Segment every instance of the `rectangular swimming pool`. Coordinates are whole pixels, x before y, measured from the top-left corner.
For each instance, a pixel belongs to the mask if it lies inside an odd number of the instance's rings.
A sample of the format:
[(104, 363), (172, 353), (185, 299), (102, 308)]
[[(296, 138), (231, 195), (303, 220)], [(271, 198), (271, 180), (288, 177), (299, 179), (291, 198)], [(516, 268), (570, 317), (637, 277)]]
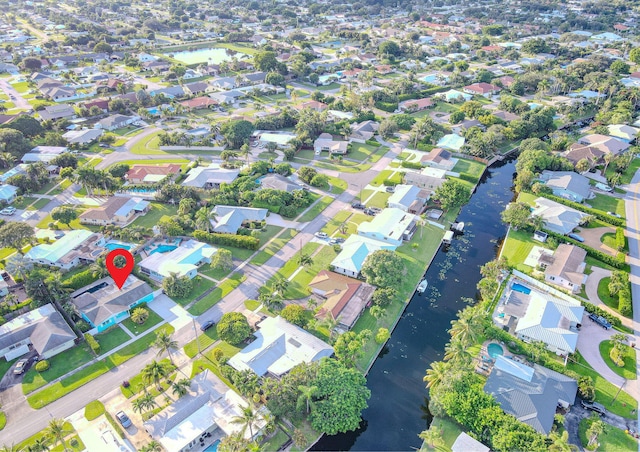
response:
[(120, 249), (129, 250), (134, 247), (132, 246), (134, 245), (124, 243), (116, 242), (109, 242), (104, 245), (104, 248), (109, 249), (107, 250), (111, 251), (115, 249)]
[(513, 283), (512, 286), (512, 290), (520, 292), (528, 295), (531, 293), (531, 289), (530, 288), (518, 283)]
[(174, 250), (178, 248), (177, 246), (173, 245), (158, 245), (157, 247), (149, 252), (150, 256), (151, 254), (160, 253), (166, 253)]

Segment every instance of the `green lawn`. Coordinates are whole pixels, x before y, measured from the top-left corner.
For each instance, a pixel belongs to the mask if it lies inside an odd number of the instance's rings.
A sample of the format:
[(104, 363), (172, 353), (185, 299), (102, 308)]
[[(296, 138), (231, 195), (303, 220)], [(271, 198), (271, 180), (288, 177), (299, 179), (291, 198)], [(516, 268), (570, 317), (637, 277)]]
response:
[(198, 328), (198, 337), (185, 345), (183, 349), (186, 355), (190, 358), (195, 357), (198, 351), (198, 343), (200, 348), (200, 351), (204, 351), (217, 341), (219, 339), (216, 327), (211, 327), (207, 331), (201, 332)]
[(530, 193), (524, 192), (520, 192), (517, 199), (518, 202), (523, 202), (533, 207), (535, 207), (535, 201), (538, 197), (537, 195)]
[(172, 216), (177, 214), (178, 206), (176, 205), (165, 204), (154, 202), (152, 202), (150, 211), (142, 217), (138, 217), (132, 224), (132, 226), (137, 226), (147, 228), (151, 228), (156, 225), (161, 218), (166, 215), (168, 216)]
[(402, 183), (402, 172), (400, 171), (386, 170), (382, 170), (370, 183), (370, 185), (377, 187), (383, 184), (385, 180), (390, 180), (396, 183)]
[(290, 439), (287, 435), (279, 426), (275, 433), (267, 442), (262, 445), (263, 450), (270, 451), (275, 451), (280, 450), (281, 446), (282, 446)]
[(484, 171), (485, 165), (479, 162), (472, 160), (462, 159), (458, 159), (458, 161), (452, 170), (453, 172), (464, 173), (474, 176), (479, 178)]
[(619, 297), (615, 296), (611, 296), (609, 292), (608, 285), (610, 281), (610, 277), (605, 277), (599, 281), (597, 292), (600, 299), (604, 304), (618, 312)]
[(356, 160), (362, 162), (374, 153), (379, 147), (368, 144), (354, 142), (350, 144), (350, 150), (347, 156), (350, 159)]
[[(269, 281), (268, 280), (262, 288), (262, 290), (267, 291), (272, 282), (276, 278), (281, 278), (288, 279), (299, 267), (297, 256), (296, 256), (284, 264)], [(288, 299), (293, 299), (302, 298), (308, 295), (308, 291), (306, 287), (301, 287), (293, 283), (291, 283), (284, 295)], [(304, 245), (302, 249), (302, 254), (312, 255), (322, 244), (311, 242)], [(314, 257), (314, 265), (316, 264), (316, 260)], [(309, 270), (301, 270), (301, 272), (307, 271)]]
[(331, 176), (328, 176), (330, 185), (330, 192), (334, 195), (338, 195), (344, 192), (347, 188), (347, 182), (339, 178)]
[(586, 201), (592, 208), (599, 210), (605, 213), (610, 212), (616, 213), (625, 218), (625, 204), (623, 199), (611, 196), (597, 193), (594, 198)]
[(215, 268), (210, 265), (204, 265), (199, 269), (199, 273), (206, 275), (219, 281), (228, 275), (232, 270), (219, 269)]
[(259, 307), (260, 306), (260, 302), (256, 300), (248, 299), (249, 300), (245, 300), (244, 304), (246, 309), (253, 311)]
[[(444, 441), (444, 446), (436, 447), (435, 450), (444, 452), (451, 450), (451, 447), (459, 435), (463, 430), (453, 421), (448, 419), (436, 417), (432, 421), (430, 427), (439, 430), (442, 438)], [(420, 451), (424, 452), (435, 449), (428, 448), (424, 443), (420, 450)]]
[(330, 196), (324, 196), (314, 205), (301, 216), (296, 221), (303, 222), (307, 222), (311, 221), (321, 214), (321, 212), (333, 202), (334, 197)]
[(85, 407), (85, 418), (90, 421), (95, 419), (105, 413), (105, 408), (103, 403), (97, 400), (88, 403)]
[(515, 231), (512, 227), (509, 231), (507, 238), (502, 247), (502, 256), (506, 258), (509, 265), (525, 273), (531, 273), (532, 267), (524, 264), (524, 262), (534, 246), (546, 247), (544, 243), (534, 241), (531, 233), (521, 230)]
[[(130, 398), (135, 395), (143, 391), (145, 384), (142, 375), (142, 373), (138, 373), (128, 380), (129, 382), (129, 386), (125, 388), (121, 384), (120, 389), (122, 393), (125, 397)], [(173, 380), (170, 375), (168, 380), (171, 380), (167, 383), (166, 379), (161, 382), (161, 386), (166, 390)], [(172, 365), (168, 358), (163, 359), (159, 360), (160, 363), (168, 367)], [(147, 388), (152, 390), (148, 392), (159, 393), (152, 383), (151, 387), (147, 386)], [(175, 378), (175, 366), (172, 366), (172, 373)]]
[(202, 299), (197, 302), (190, 308), (187, 310), (193, 315), (198, 316), (204, 313), (233, 290), (244, 281), (245, 277), (239, 273), (235, 273), (219, 284), (212, 292)]
[(373, 197), (369, 198), (366, 204), (368, 207), (372, 207), (385, 208), (388, 200), (392, 193), (382, 192), (377, 192)]
[(322, 246), (319, 252), (313, 256), (313, 263), (309, 266), (299, 271), (290, 283), (288, 288), (283, 295), (283, 298), (288, 299), (297, 299), (307, 297), (309, 293), (308, 285), (318, 272), (324, 269), (328, 269), (331, 262), (337, 255), (332, 246)]
[[(38, 228), (43, 229), (47, 229), (50, 223), (56, 224), (60, 230), (64, 230), (87, 229), (92, 229), (87, 225), (81, 224), (79, 219), (75, 219), (68, 225), (53, 220), (53, 219), (50, 213), (42, 219), (37, 225)], [(79, 214), (82, 213), (82, 209), (76, 209)]]
[[(36, 198), (25, 196), (21, 196), (23, 197), (16, 198), (18, 199), (11, 204), (11, 205), (17, 209), (22, 210), (20, 209), (25, 209), (31, 204), (38, 200), (38, 198)], [(32, 207), (28, 209), (31, 210), (36, 210), (36, 209)]]
[[(80, 371), (53, 384), (41, 391), (27, 397), (27, 401), (32, 408), (39, 409), (60, 398), (118, 366), (150, 347), (155, 340), (160, 331), (165, 331), (170, 334), (174, 333), (174, 329), (171, 325), (167, 324), (160, 327), (156, 330), (144, 336), (103, 360), (90, 365)], [(75, 367), (68, 367), (67, 371)]]
[(100, 349), (99, 353), (102, 354), (106, 353), (110, 351), (129, 340), (130, 336), (118, 325), (110, 328), (108, 331), (98, 334), (94, 337), (100, 345)]
[[(51, 450), (53, 452), (63, 451), (64, 449), (62, 445), (56, 442), (47, 438), (44, 430), (36, 434), (19, 443), (15, 446), (14, 450), (27, 450), (38, 440), (45, 437), (49, 446), (47, 450)], [(65, 438), (65, 441), (67, 445), (67, 450), (72, 451), (82, 451), (86, 448), (77, 434), (71, 423), (65, 421), (64, 429), (70, 432)], [(75, 445), (71, 445), (72, 441)]]
[[(624, 431), (609, 425), (606, 425), (604, 433), (598, 436), (598, 440), (599, 446), (596, 451), (603, 452), (635, 452), (638, 448), (638, 444), (636, 440)], [(589, 418), (585, 418), (580, 421), (579, 428), (579, 436), (583, 446), (588, 445), (588, 439), (586, 433), (593, 421)]]
[(24, 375), (22, 382), (22, 389), (24, 394), (28, 394), (52, 381), (81, 366), (89, 362), (93, 357), (86, 345), (77, 346), (56, 355), (49, 359), (50, 367), (47, 371), (40, 373), (35, 370), (35, 366), (31, 367)]
[[(284, 247), (284, 245), (294, 238), (297, 234), (296, 229), (285, 229), (279, 237), (276, 238), (258, 253), (251, 261), (252, 264), (257, 265), (262, 265), (270, 259), (274, 255), (280, 250)], [(279, 230), (282, 229), (272, 226), (267, 227), (273, 227)]]
[(17, 360), (19, 358), (13, 359), (15, 360), (8, 361), (3, 357), (1, 358), (0, 359), (0, 379), (3, 379), (2, 378), (11, 367)]
[(132, 154), (151, 155), (158, 155), (167, 154), (166, 152), (159, 149), (160, 141), (159, 134), (163, 133), (159, 131), (146, 136), (140, 140), (132, 147), (130, 151)]
[[(621, 176), (619, 185), (626, 185), (630, 183), (633, 177), (637, 171), (640, 167), (640, 158), (636, 157), (631, 162), (631, 163), (625, 172)], [(615, 173), (614, 169), (614, 165), (609, 165), (605, 174), (606, 177), (609, 178)]]
[(150, 164), (157, 165), (170, 163), (175, 164), (187, 164), (191, 161), (183, 158), (163, 158), (161, 159), (152, 159), (154, 160), (146, 159), (137, 159), (127, 160), (115, 163), (111, 166), (122, 163), (130, 166), (137, 165), (148, 165)]
[(636, 373), (636, 352), (634, 348), (624, 344), (622, 345), (624, 352), (623, 356), (624, 362), (624, 367), (619, 367), (615, 365), (609, 356), (609, 354), (613, 347), (613, 343), (609, 340), (605, 340), (599, 344), (600, 353), (603, 359), (610, 369), (620, 376), (628, 380), (635, 380), (637, 376)]
[(192, 280), (193, 287), (190, 293), (187, 297), (181, 298), (174, 297), (173, 300), (182, 306), (185, 306), (192, 302), (207, 291), (215, 286), (214, 282), (208, 279), (201, 276), (198, 276)]
[(574, 355), (577, 362), (572, 359), (567, 363), (567, 368), (583, 376), (590, 376), (593, 380), (595, 384), (596, 396), (596, 401), (604, 405), (606, 409), (617, 415), (629, 418), (635, 418), (638, 405), (637, 401), (624, 390), (621, 391), (613, 403), (615, 397), (619, 390), (618, 386), (614, 385), (597, 373), (584, 359), (578, 352)]
[(144, 308), (150, 313), (148, 319), (142, 324), (138, 324), (132, 321), (130, 317), (120, 323), (127, 328), (130, 332), (137, 336), (143, 333), (152, 328), (163, 320), (161, 316), (159, 315), (152, 309), (148, 305)]
[(330, 220), (329, 220), (321, 230), (321, 231), (326, 233), (331, 236), (338, 231), (341, 225), (347, 221), (351, 217), (352, 213), (349, 211), (344, 210), (339, 212)]
[(45, 198), (39, 198), (31, 207), (31, 209), (35, 210), (39, 210), (46, 206), (52, 200)]

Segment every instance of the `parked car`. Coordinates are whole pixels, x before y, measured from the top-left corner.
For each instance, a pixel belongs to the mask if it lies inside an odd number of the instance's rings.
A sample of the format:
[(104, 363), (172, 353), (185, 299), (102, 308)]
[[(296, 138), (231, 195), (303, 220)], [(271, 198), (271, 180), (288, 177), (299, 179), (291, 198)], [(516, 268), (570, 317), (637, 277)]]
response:
[(584, 238), (579, 235), (574, 233), (570, 233), (569, 235), (568, 233), (568, 237), (573, 239), (581, 243), (582, 243), (586, 240)]
[(13, 373), (17, 375), (21, 375), (22, 374), (26, 371), (26, 367), (28, 363), (28, 359), (23, 359), (18, 361), (14, 369)]
[(606, 411), (605, 407), (601, 404), (596, 402), (591, 402), (583, 400), (581, 400), (581, 404), (585, 409), (593, 411), (601, 415), (601, 416), (605, 416), (606, 415)]
[(330, 245), (334, 245), (338, 244), (338, 243), (337, 239), (333, 238), (330, 241), (329, 239), (329, 243)]
[(609, 330), (612, 326), (610, 322), (606, 319), (605, 318), (594, 313), (592, 313), (588, 315), (590, 319), (595, 322), (601, 326), (605, 329)]
[(203, 323), (200, 328), (203, 332), (215, 325), (215, 322), (212, 320), (208, 320)]
[(395, 189), (393, 186), (387, 186), (389, 187), (385, 187), (387, 188), (385, 189), (387, 193), (394, 193)]
[(621, 215), (614, 212), (609, 212), (611, 211), (607, 212), (608, 215), (618, 218), (622, 218), (622, 216)]
[(367, 215), (374, 216), (379, 212), (373, 209), (375, 208), (365, 208), (363, 212)]
[(15, 214), (17, 208), (10, 206), (0, 210), (0, 214), (5, 215), (10, 215), (8, 216)]
[(326, 233), (322, 232), (316, 232), (314, 235), (318, 238), (324, 239), (328, 238), (328, 235)]
[(362, 210), (365, 209), (365, 205), (359, 202), (353, 202), (351, 206), (356, 209)]
[(345, 242), (345, 239), (341, 237), (337, 237), (339, 238), (335, 238), (336, 243), (340, 244)]
[(115, 415), (120, 424), (125, 428), (129, 428), (132, 424), (131, 420), (129, 418), (123, 411), (119, 411)]

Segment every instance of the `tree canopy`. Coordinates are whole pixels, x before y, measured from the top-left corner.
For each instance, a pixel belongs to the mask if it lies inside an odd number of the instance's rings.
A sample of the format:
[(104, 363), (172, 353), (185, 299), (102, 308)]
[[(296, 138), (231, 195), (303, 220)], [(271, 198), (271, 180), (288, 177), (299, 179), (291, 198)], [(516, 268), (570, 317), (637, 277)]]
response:
[(236, 312), (228, 312), (223, 315), (216, 327), (220, 339), (231, 344), (238, 344), (247, 338), (251, 333), (251, 328), (246, 318), (242, 313)]
[(469, 187), (460, 181), (449, 179), (437, 188), (432, 198), (439, 201), (442, 208), (446, 210), (464, 205), (469, 201), (471, 194)]
[(386, 288), (390, 287), (392, 288), (400, 286), (405, 271), (403, 261), (394, 251), (388, 250), (379, 250), (368, 255), (364, 262), (361, 270), (368, 283), (379, 287)]
[(221, 132), (228, 144), (234, 148), (238, 148), (247, 141), (248, 141), (255, 128), (251, 122), (244, 120), (232, 120), (223, 124), (221, 128)]

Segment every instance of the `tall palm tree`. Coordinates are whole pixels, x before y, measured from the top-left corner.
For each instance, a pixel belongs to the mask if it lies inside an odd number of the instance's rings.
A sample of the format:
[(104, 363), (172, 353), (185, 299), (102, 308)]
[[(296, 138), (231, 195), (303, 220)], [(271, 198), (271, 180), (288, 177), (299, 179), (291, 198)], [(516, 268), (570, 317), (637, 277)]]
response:
[(423, 377), (423, 381), (427, 382), (427, 389), (438, 385), (446, 380), (450, 367), (448, 363), (441, 361), (436, 361), (431, 364), (431, 368), (427, 370), (425, 377)]
[(476, 339), (476, 334), (474, 330), (474, 327), (469, 320), (460, 318), (460, 319), (451, 321), (452, 327), (449, 331), (453, 339), (456, 339), (463, 343), (463, 344), (468, 345)]
[(24, 280), (26, 275), (31, 269), (33, 265), (27, 258), (20, 254), (15, 254), (7, 259), (6, 264), (6, 269), (11, 275), (19, 277)]
[(16, 161), (16, 157), (12, 154), (9, 152), (2, 152), (0, 155), (0, 161), (2, 161), (3, 165), (3, 167), (7, 168), (13, 165)]
[(163, 331), (158, 334), (156, 339), (152, 345), (158, 349), (156, 356), (159, 357), (166, 352), (170, 360), (171, 364), (175, 366), (174, 362), (172, 358), (171, 351), (174, 350), (174, 351), (178, 349), (178, 342), (172, 339), (171, 335), (167, 331)]
[(309, 414), (310, 410), (315, 404), (313, 398), (318, 391), (318, 387), (314, 385), (308, 386), (303, 385), (299, 385), (298, 389), (300, 392), (297, 399), (297, 409), (300, 410), (302, 406), (306, 406), (306, 413)]
[(552, 440), (552, 444), (548, 448), (548, 452), (575, 452), (581, 450), (578, 446), (569, 443), (568, 431), (564, 430), (561, 435), (556, 431), (549, 434), (549, 438)]
[(28, 446), (27, 447), (26, 451), (29, 452), (45, 452), (49, 451), (48, 439), (45, 437), (41, 437), (36, 439), (33, 443)]
[(238, 416), (231, 420), (232, 423), (237, 424), (242, 426), (242, 432), (243, 436), (247, 428), (249, 428), (250, 436), (253, 440), (253, 424), (258, 418), (257, 412), (253, 410), (252, 406), (242, 407), (242, 415)]
[(149, 393), (145, 393), (144, 395), (138, 398), (132, 402), (132, 407), (134, 411), (140, 413), (143, 411), (149, 410), (153, 408), (157, 407), (157, 403), (155, 400), (155, 396)]
[(197, 229), (202, 230), (209, 233), (212, 229), (211, 221), (211, 211), (205, 206), (196, 211), (195, 216), (195, 225)]
[(276, 278), (272, 284), (273, 290), (281, 295), (286, 291), (289, 286), (290, 282), (288, 279), (280, 277), (276, 277)]
[(50, 421), (46, 430), (46, 436), (52, 439), (57, 443), (61, 443), (65, 451), (68, 451), (67, 446), (65, 441), (65, 437), (73, 431), (67, 427), (63, 419), (57, 419), (55, 418)]
[(463, 343), (461, 340), (452, 339), (445, 347), (445, 352), (444, 359), (447, 361), (456, 361), (460, 363), (465, 364), (471, 361), (471, 356), (468, 352), (468, 344)]
[(162, 446), (158, 441), (152, 440), (152, 441), (148, 443), (140, 449), (140, 452), (161, 452), (164, 450)]
[(279, 294), (275, 293), (264, 293), (259, 295), (258, 300), (268, 308), (268, 309), (278, 311), (283, 308), (284, 300)]
[(327, 328), (329, 332), (329, 338), (332, 343), (335, 333), (335, 329), (340, 321), (332, 315), (330, 311), (322, 320), (319, 324), (319, 326)]
[(313, 258), (308, 254), (304, 253), (300, 253), (298, 256), (298, 264), (303, 267), (305, 267), (309, 266), (313, 264)]
[(172, 384), (172, 390), (173, 394), (179, 397), (181, 397), (187, 394), (190, 388), (191, 383), (192, 382), (188, 379), (185, 378), (180, 380), (176, 381)]
[(162, 388), (160, 385), (160, 381), (164, 378), (166, 378), (169, 373), (167, 365), (161, 363), (154, 360), (143, 368), (141, 373), (143, 381), (144, 381), (149, 385), (152, 381), (160, 391)]
[(101, 257), (96, 260), (95, 262), (90, 265), (89, 269), (93, 277), (99, 279), (107, 276), (108, 272), (106, 268), (105, 259)]

